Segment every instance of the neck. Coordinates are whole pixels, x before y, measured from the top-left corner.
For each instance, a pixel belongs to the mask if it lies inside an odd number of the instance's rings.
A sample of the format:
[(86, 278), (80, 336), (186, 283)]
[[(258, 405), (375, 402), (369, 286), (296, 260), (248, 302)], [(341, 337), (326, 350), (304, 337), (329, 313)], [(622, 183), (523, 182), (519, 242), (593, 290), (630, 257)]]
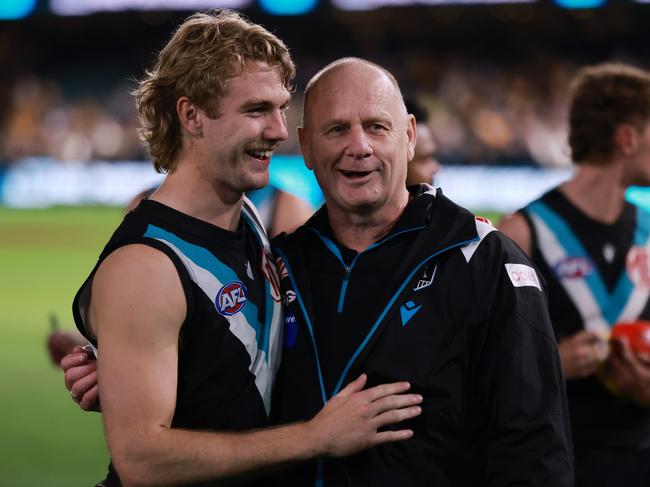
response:
[(594, 220), (608, 224), (614, 223), (620, 216), (624, 206), (626, 188), (622, 181), (622, 165), (618, 164), (598, 165), (584, 164), (579, 166), (575, 175), (571, 180), (561, 186), (561, 190), (570, 201), (585, 214)]
[(366, 250), (369, 246), (378, 241), (390, 231), (401, 215), (409, 202), (409, 194), (404, 188), (404, 192), (394, 199), (394, 202), (385, 204), (378, 211), (346, 211), (332, 207), (328, 207), (328, 213), (330, 225), (338, 241), (346, 247), (359, 252)]
[(221, 188), (194, 167), (190, 165), (179, 164), (176, 170), (168, 175), (158, 190), (152, 195), (152, 199), (198, 219), (202, 220), (229, 231), (235, 231), (240, 219), (243, 194)]

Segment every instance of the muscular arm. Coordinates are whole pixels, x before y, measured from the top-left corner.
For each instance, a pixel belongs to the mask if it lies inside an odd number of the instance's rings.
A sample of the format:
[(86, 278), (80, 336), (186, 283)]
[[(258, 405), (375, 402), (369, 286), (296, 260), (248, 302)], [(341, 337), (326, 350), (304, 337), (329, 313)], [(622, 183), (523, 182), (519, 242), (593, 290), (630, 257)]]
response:
[(94, 278), (90, 314), (91, 324), (99, 345), (98, 373), (107, 441), (114, 463), (124, 485), (174, 485), (245, 474), (288, 462), (306, 459), (319, 455), (344, 455), (384, 442), (409, 438), (412, 433), (407, 430), (396, 432), (377, 432), (381, 426), (419, 414), (419, 397), (414, 395), (394, 395), (407, 390), (408, 384), (398, 383), (361, 391), (366, 380), (363, 376), (335, 398), (310, 422), (244, 433), (201, 432), (171, 428), (176, 398), (178, 351), (178, 335), (186, 313), (186, 305), (180, 280), (171, 261), (157, 250), (141, 245), (130, 245), (117, 250), (102, 263)]

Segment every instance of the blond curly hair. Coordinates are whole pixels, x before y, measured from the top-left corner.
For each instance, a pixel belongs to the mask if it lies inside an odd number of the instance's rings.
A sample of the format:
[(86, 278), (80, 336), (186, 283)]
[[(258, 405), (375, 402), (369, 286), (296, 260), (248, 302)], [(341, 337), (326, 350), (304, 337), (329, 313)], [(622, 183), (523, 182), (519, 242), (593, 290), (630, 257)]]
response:
[(291, 91), (291, 81), (295, 74), (295, 67), (285, 43), (259, 25), (250, 22), (237, 13), (229, 10), (214, 10), (192, 15), (181, 24), (165, 47), (161, 50), (154, 68), (147, 72), (134, 94), (140, 122), (139, 136), (152, 157), (157, 172), (174, 172), (182, 145), (180, 125), (176, 110), (176, 102), (181, 96), (185, 96), (202, 109), (212, 118), (218, 118), (219, 101), (226, 93), (228, 80), (241, 74), (249, 61), (261, 61), (279, 70), (284, 87)]

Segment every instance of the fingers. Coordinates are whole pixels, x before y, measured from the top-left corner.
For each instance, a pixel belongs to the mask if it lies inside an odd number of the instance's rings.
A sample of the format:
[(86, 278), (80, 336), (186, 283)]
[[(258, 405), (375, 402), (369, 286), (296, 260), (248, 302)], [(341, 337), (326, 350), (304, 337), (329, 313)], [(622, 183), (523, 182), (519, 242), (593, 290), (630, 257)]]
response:
[(397, 383), (383, 384), (370, 388), (363, 392), (364, 396), (371, 402), (375, 401), (384, 397), (393, 395), (400, 394), (409, 390), (411, 386), (408, 382), (395, 382)]
[(401, 422), (416, 417), (422, 413), (422, 408), (419, 406), (412, 406), (404, 408), (387, 410), (375, 417), (375, 425), (377, 429), (387, 425)]
[(380, 432), (376, 434), (373, 441), (374, 445), (379, 445), (384, 443), (402, 441), (409, 439), (414, 435), (413, 431), (409, 429), (393, 431), (386, 431)]
[(83, 365), (93, 360), (89, 356), (87, 352), (83, 347), (79, 346), (75, 346), (72, 353), (68, 354), (62, 358), (60, 364), (63, 370), (65, 371), (72, 367)]
[(371, 408), (371, 414), (377, 416), (387, 411), (405, 408), (417, 405), (421, 403), (423, 399), (421, 395), (417, 394), (402, 394), (398, 395), (392, 395), (381, 398), (373, 402)]
[(71, 392), (74, 384), (87, 377), (94, 374), (96, 380), (97, 363), (93, 361), (81, 366), (72, 367), (65, 371), (64, 377), (65, 383), (66, 388)]
[(336, 395), (342, 398), (348, 397), (357, 392), (361, 391), (365, 385), (367, 381), (367, 375), (362, 373), (359, 377), (350, 383)]
[(81, 409), (87, 411), (99, 411), (101, 410), (99, 402), (99, 388), (97, 384), (96, 384), (85, 392), (78, 402)]
[(70, 391), (74, 397), (80, 398), (92, 387), (97, 384), (97, 373), (96, 366), (93, 370), (91, 365), (87, 366), (81, 367), (82, 371), (80, 371), (77, 380), (72, 380), (70, 383)]

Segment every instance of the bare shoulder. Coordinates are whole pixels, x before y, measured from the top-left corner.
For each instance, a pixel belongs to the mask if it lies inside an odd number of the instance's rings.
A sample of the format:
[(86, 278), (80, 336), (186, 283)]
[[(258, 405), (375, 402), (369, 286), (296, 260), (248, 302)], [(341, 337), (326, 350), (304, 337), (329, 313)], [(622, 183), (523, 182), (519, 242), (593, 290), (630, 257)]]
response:
[(128, 324), (137, 321), (144, 324), (149, 323), (153, 326), (159, 326), (167, 322), (174, 328), (180, 328), (186, 313), (186, 301), (181, 281), (174, 264), (169, 257), (157, 249), (141, 244), (133, 244), (119, 248), (109, 255), (100, 265), (93, 280), (91, 306), (91, 327), (95, 328), (97, 324), (108, 323), (112, 329), (120, 323)]
[(498, 226), (499, 230), (510, 238), (529, 256), (530, 256), (532, 250), (531, 235), (530, 229), (524, 217), (521, 213), (515, 213), (502, 219)]
[(279, 191), (277, 196), (273, 226), (270, 233), (274, 236), (284, 232), (290, 233), (306, 222), (309, 218), (313, 214), (314, 210), (309, 203), (285, 191)]

